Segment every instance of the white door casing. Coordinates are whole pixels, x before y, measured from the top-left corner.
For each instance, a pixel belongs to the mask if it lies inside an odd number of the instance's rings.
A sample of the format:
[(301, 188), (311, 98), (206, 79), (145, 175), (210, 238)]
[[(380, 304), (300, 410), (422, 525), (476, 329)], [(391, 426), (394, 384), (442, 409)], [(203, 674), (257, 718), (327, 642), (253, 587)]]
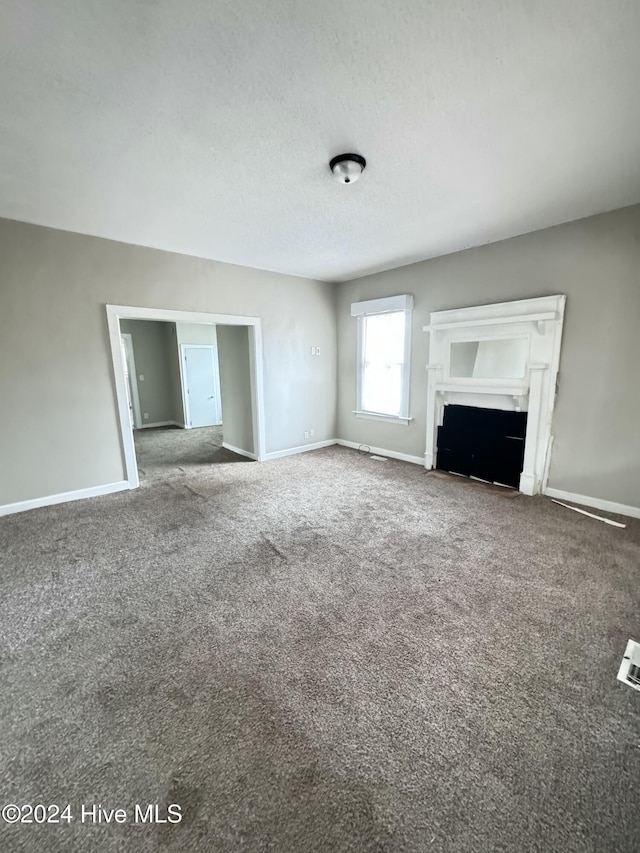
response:
[(212, 345), (202, 345), (180, 344), (180, 361), (185, 413), (185, 427), (189, 428), (222, 424), (220, 386), (216, 347)]
[[(544, 491), (548, 475), (552, 439), (552, 422), (566, 297), (562, 294), (546, 297), (430, 313), (430, 324), (423, 329), (430, 333), (428, 365), (425, 468), (433, 468), (436, 461), (437, 429), (443, 420), (444, 407), (448, 403), (528, 412), (523, 469), (519, 486), (521, 492), (531, 495)], [(479, 378), (451, 376), (451, 343), (488, 341), (497, 339), (526, 341), (526, 364), (521, 378)]]
[(132, 402), (130, 369), (129, 368), (125, 341), (121, 337), (122, 356), (125, 367), (125, 377), (126, 381), (125, 385), (126, 389), (130, 415), (130, 421), (132, 428), (136, 428)]

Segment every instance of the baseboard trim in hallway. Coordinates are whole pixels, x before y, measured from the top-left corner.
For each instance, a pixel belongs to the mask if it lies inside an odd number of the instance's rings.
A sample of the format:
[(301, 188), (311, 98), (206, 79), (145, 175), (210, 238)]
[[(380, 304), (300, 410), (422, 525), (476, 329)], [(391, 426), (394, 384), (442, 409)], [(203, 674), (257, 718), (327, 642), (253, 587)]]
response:
[(165, 421), (148, 423), (144, 423), (140, 426), (135, 428), (136, 430), (143, 429), (159, 428), (164, 427), (173, 426), (181, 428), (188, 428), (184, 423), (174, 420), (169, 421)]
[(118, 482), (71, 491), (13, 503), (0, 506), (0, 517), (37, 508), (99, 496), (129, 489), (130, 485), (126, 480)]

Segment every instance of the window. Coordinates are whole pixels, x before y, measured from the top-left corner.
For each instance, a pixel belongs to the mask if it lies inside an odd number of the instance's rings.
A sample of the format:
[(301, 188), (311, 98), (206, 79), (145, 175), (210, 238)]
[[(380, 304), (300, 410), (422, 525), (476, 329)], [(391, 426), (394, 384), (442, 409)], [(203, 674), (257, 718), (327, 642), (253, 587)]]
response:
[(409, 419), (408, 407), (409, 393), (409, 366), (412, 296), (405, 295), (356, 303), (351, 306), (351, 314), (358, 319), (358, 362), (356, 415), (377, 418), (408, 424)]

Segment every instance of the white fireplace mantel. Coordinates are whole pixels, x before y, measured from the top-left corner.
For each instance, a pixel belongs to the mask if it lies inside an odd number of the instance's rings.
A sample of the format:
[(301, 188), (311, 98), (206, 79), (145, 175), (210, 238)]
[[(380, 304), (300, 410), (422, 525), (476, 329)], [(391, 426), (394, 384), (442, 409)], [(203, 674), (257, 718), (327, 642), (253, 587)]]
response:
[[(437, 446), (437, 427), (442, 424), (444, 407), (450, 403), (483, 407), (528, 411), (523, 470), (520, 479), (520, 492), (531, 495), (541, 492), (546, 485), (552, 440), (552, 422), (565, 304), (565, 295), (545, 297), (430, 313), (430, 324), (423, 329), (430, 334), (427, 393), (427, 421), (425, 467), (429, 469), (435, 466)], [(451, 343), (517, 340), (526, 357), (522, 375), (513, 378), (461, 376), (451, 375)]]

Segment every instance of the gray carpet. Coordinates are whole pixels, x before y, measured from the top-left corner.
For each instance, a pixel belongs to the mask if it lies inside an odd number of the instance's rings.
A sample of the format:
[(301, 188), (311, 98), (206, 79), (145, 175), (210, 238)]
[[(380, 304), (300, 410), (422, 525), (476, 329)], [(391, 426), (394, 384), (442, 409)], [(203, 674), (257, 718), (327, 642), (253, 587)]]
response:
[(82, 803), (133, 811), (135, 803), (181, 804), (185, 818), (179, 825), (0, 825), (1, 851), (398, 851), (598, 851), (637, 851), (640, 847), (640, 695), (614, 679), (627, 639), (640, 634), (640, 523), (631, 521), (623, 531), (577, 515), (542, 498), (511, 497), (461, 481), (434, 476), (411, 464), (373, 461), (357, 452), (336, 447), (262, 464), (226, 461), (197, 431), (138, 437), (141, 489), (0, 519), (1, 603), (0, 789), (4, 802), (69, 804), (77, 817)]
[(187, 430), (175, 427), (143, 429), (134, 433), (139, 475), (141, 484), (149, 484), (169, 478), (175, 474), (187, 474), (187, 468), (193, 472), (195, 466), (207, 466), (212, 464), (236, 462), (250, 463), (252, 461), (222, 447), (223, 437), (223, 426), (214, 426)]

